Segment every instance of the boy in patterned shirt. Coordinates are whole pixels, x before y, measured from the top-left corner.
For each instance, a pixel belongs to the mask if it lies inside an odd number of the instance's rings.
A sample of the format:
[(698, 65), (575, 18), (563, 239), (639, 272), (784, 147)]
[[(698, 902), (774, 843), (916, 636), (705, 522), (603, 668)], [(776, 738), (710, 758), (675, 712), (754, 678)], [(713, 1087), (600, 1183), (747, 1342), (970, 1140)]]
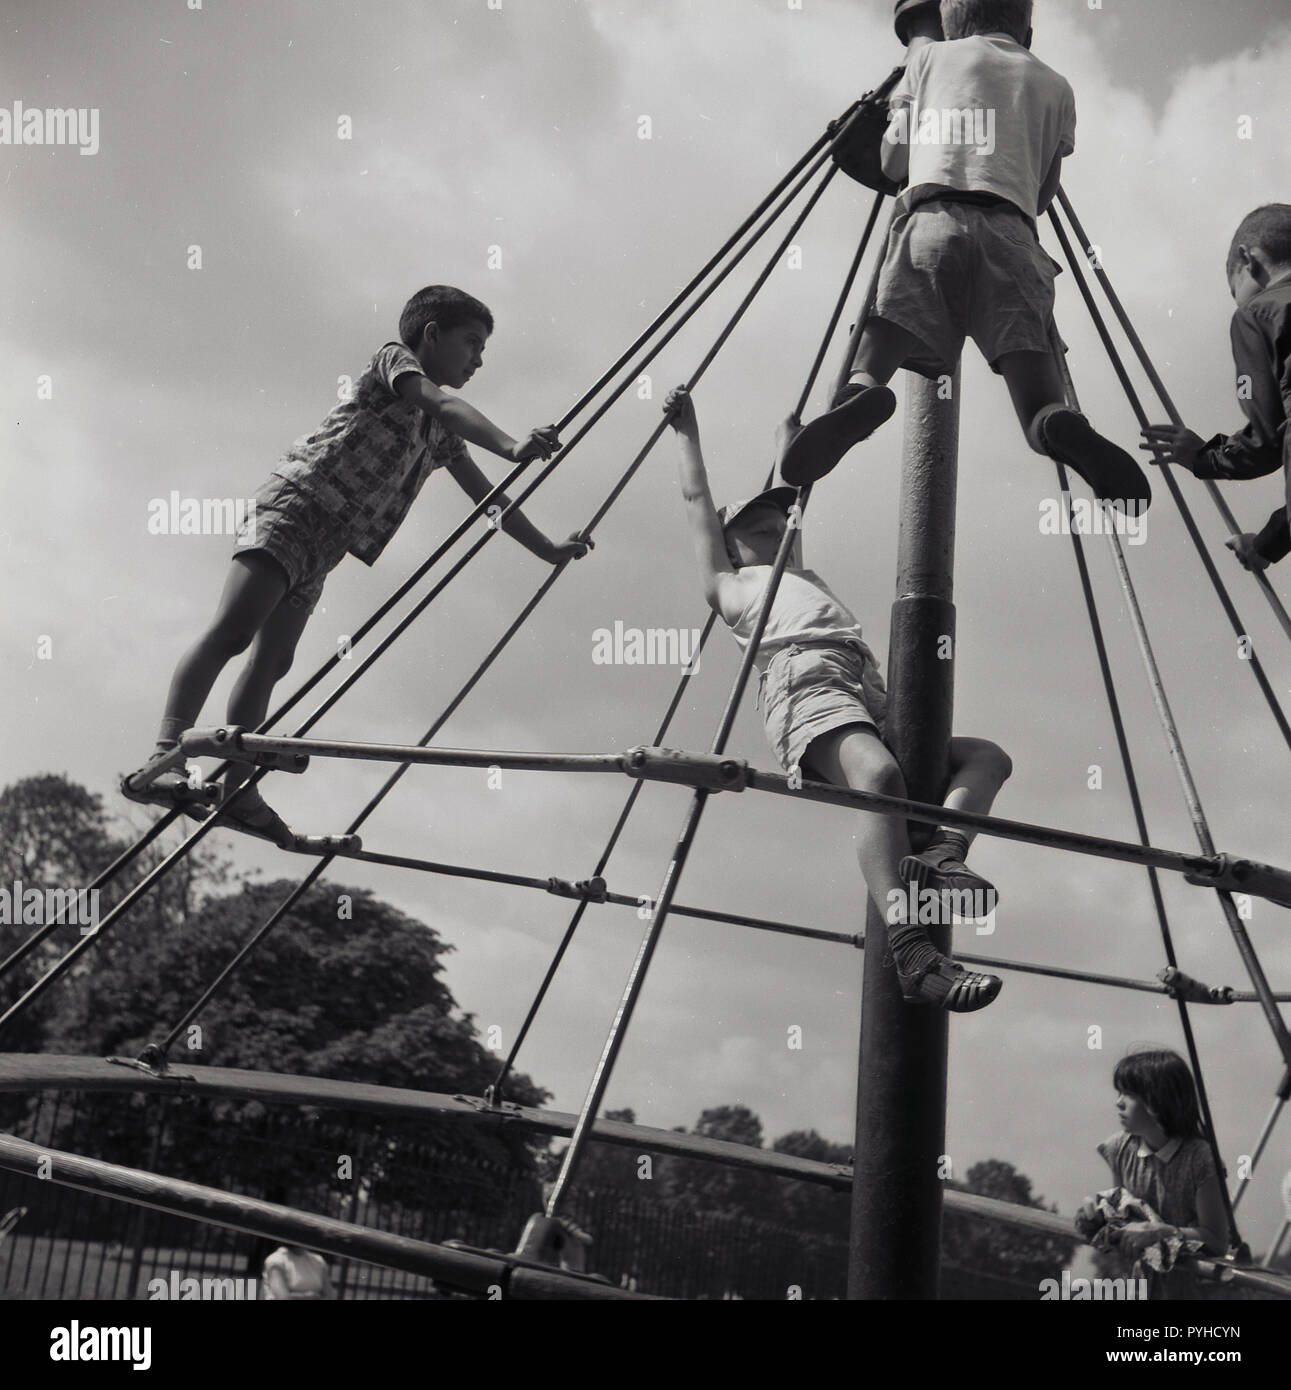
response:
[[(460, 389), (479, 368), (494, 319), (485, 305), (459, 289), (436, 285), (422, 289), (407, 302), (399, 322), (400, 342), (383, 345), (357, 383), (351, 398), (338, 404), (314, 432), (294, 442), (257, 495), (235, 546), (231, 571), (213, 621), (181, 659), (173, 676), (155, 750), (145, 767), (120, 779), (121, 792), (132, 801), (180, 807), (202, 817), (180, 772), (165, 772), (142, 787), (134, 779), (175, 748), (182, 733), (194, 725), (215, 682), (230, 659), (251, 647), (251, 655), (229, 698), (228, 723), (254, 728), (264, 721), (274, 685), (289, 672), (299, 638), (321, 594), (325, 578), (348, 552), (371, 566), (392, 537), (431, 472), (442, 466), (477, 504), (493, 487), (466, 451), (465, 440), (512, 462), (549, 457), (560, 446), (553, 428), (535, 429), (518, 442), (444, 387)], [(292, 843), (291, 831), (252, 787), (222, 813), (229, 824), (283, 846)], [(553, 543), (515, 508), (500, 522), (503, 529), (538, 557), (554, 565), (585, 555), (589, 544), (577, 537)], [(237, 763), (225, 774), (224, 799), (247, 780), (253, 768)]]

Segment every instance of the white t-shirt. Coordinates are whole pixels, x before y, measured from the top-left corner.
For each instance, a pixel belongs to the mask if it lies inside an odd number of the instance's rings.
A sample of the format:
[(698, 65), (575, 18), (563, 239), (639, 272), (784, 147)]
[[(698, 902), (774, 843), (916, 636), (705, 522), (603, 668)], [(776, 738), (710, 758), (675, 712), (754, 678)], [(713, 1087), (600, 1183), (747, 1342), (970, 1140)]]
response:
[(1007, 199), (1033, 219), (1037, 217), (1040, 188), (1055, 156), (1073, 153), (1076, 120), (1074, 94), (1068, 81), (1009, 37), (979, 36), (926, 44), (913, 54), (890, 100), (891, 119), (885, 139), (909, 143), (908, 195), (924, 184), (961, 191), (989, 193)]

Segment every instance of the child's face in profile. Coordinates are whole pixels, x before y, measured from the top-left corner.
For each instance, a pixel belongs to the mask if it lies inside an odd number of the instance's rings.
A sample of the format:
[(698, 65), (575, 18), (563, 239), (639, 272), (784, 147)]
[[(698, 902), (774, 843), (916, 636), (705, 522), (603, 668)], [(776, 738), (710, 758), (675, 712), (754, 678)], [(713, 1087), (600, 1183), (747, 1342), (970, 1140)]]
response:
[(774, 506), (759, 506), (741, 515), (725, 532), (728, 552), (739, 566), (773, 564), (787, 524), (787, 515)]
[(483, 322), (473, 318), (453, 329), (443, 330), (436, 323), (429, 326), (423, 338), (418, 360), (429, 379), (437, 385), (460, 389), (480, 367), (489, 332)]
[(1229, 278), (1230, 291), (1238, 307), (1243, 309), (1264, 286), (1254, 272), (1255, 266), (1250, 252), (1244, 247), (1238, 247), (1238, 263)]
[(1117, 1093), (1117, 1110), (1123, 1127), (1129, 1132), (1143, 1137), (1145, 1133), (1153, 1133), (1160, 1130), (1161, 1126), (1141, 1099), (1129, 1094)]

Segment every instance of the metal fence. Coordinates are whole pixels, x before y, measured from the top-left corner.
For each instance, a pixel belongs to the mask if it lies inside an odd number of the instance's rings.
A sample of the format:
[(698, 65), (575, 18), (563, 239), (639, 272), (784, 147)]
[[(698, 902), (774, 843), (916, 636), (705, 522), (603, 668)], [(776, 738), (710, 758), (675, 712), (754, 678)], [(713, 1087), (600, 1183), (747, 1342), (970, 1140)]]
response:
[[(513, 1249), (526, 1219), (541, 1208), (541, 1186), (531, 1161), (506, 1162), (480, 1152), (464, 1126), (389, 1123), (376, 1116), (220, 1102), (206, 1097), (130, 1096), (62, 1092), (0, 1099), (0, 1126), (34, 1143), (187, 1179), (422, 1240), (458, 1240), (478, 1248)], [(251, 1296), (270, 1244), (266, 1241), (0, 1170), (0, 1223), (13, 1208), (27, 1208), (0, 1246), (0, 1297), (58, 1299), (234, 1298)], [(665, 1200), (623, 1191), (583, 1189), (572, 1200), (567, 1215), (592, 1235), (591, 1266), (614, 1283), (684, 1299), (842, 1298), (846, 1276), (846, 1240), (806, 1233), (741, 1215), (680, 1210)], [(440, 1296), (427, 1278), (353, 1262), (338, 1262), (331, 1273), (339, 1297), (349, 1299), (432, 1299)]]

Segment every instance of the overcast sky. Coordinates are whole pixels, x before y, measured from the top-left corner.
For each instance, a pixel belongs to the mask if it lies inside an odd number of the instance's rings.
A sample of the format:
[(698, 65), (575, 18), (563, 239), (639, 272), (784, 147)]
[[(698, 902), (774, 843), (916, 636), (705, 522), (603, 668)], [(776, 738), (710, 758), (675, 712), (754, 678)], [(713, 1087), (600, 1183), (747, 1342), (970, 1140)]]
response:
[[(561, 417), (833, 119), (901, 58), (886, 0), (435, 1), (431, 3), (71, 3), (10, 0), (0, 50), (0, 90), (25, 106), (96, 109), (99, 149), (0, 145), (3, 471), (5, 781), (55, 771), (87, 784), (138, 829), (148, 818), (116, 797), (115, 776), (148, 753), (173, 663), (211, 613), (228, 565), (229, 537), (148, 534), (151, 499), (247, 496), (389, 338), (407, 296), (428, 282), (456, 283), (490, 304), (498, 327), (467, 397), (512, 433)], [(1223, 258), (1236, 221), (1256, 204), (1291, 197), (1285, 128), (1291, 21), (1279, 0), (1039, 0), (1034, 51), (1072, 80), (1080, 124), (1063, 182), (1189, 423), (1205, 435), (1237, 424)], [(1135, 837), (1067, 538), (1040, 535), (1039, 504), (1056, 493), (1053, 472), (1021, 440), (1003, 389), (970, 347), (965, 359), (957, 570), (956, 731), (997, 739), (1015, 758), (1001, 816)], [(692, 1125), (705, 1106), (746, 1103), (771, 1137), (805, 1127), (852, 1140), (861, 958), (847, 948), (670, 919), (606, 1100), (657, 1126)], [(666, 437), (598, 531), (594, 556), (572, 567), (438, 740), (448, 746), (614, 752), (651, 738), (678, 672), (592, 662), (599, 627), (698, 628), (704, 617)], [(1014, 1162), (1066, 1213), (1108, 1177), (1093, 1146), (1116, 1128), (1110, 1070), (1131, 1043), (1181, 1044), (1175, 1006), (1162, 998), (1010, 974), (996, 1005), (952, 1022), (948, 1144), (957, 1175), (989, 1156)], [(1218, 846), (1284, 864), (1288, 759), (1164, 488), (1159, 486), (1145, 544), (1127, 554)], [(840, 176), (799, 238), (800, 269), (782, 265), (695, 395), (716, 496), (746, 496), (761, 484), (775, 424), (794, 404), (871, 199)], [(625, 779), (515, 773), (490, 791), (481, 772), (415, 769), (364, 828), (368, 848), (539, 876), (586, 877), (629, 787)], [(962, 950), (1150, 979), (1165, 961), (1142, 870), (983, 838), (972, 859), (1002, 890), (995, 936), (959, 929)], [(863, 899), (847, 813), (752, 794), (711, 800), (678, 899), (851, 932), (862, 929)], [(545, 575), (545, 566), (501, 536), (323, 724), (324, 736), (418, 740)], [(447, 977), (462, 1007), (510, 1041), (569, 915), (569, 902), (521, 890), (338, 863), (328, 878), (370, 888), (438, 929), (454, 946)], [(893, 588), (900, 424), (896, 422), (816, 490), (806, 558), (854, 608), (883, 659)], [(579, 1107), (644, 924), (627, 909), (593, 908), (520, 1062), (569, 1111)], [(749, 269), (662, 355), (648, 400), (633, 390), (534, 498), (528, 514), (554, 537), (584, 525), (654, 426), (665, 389), (691, 373), (753, 275)], [(466, 498), (437, 475), (374, 570), (348, 558), (334, 574), (300, 650), (300, 677), (331, 652), (465, 514)], [(1193, 1011), (1229, 1169), (1252, 1146), (1283, 1069), (1258, 1007)], [(1155, 844), (1196, 848), (1102, 540), (1089, 549)], [(386, 774), (379, 766), (316, 761), (306, 777), (269, 783), (269, 798), (300, 830), (340, 831)], [(1138, 432), (1068, 274), (1060, 278), (1058, 315), (1084, 408), (1128, 446)], [(1209, 983), (1249, 987), (1214, 896), (1165, 876), (1181, 965)], [(655, 893), (689, 794), (650, 786), (607, 873), (615, 891)], [(1254, 587), (1222, 547), (1223, 531), (1200, 484), (1182, 482), (1278, 692), (1291, 692), (1291, 654)], [(668, 741), (708, 748), (737, 662), (733, 642), (719, 631)], [(1291, 1137), (1282, 1126), (1240, 1214), (1257, 1250), (1276, 1229)], [(1291, 989), (1291, 917), (1259, 902), (1249, 928), (1274, 985)], [(247, 838), (223, 836), (241, 866), (275, 878), (308, 868)], [(1226, 492), (1243, 523), (1257, 529), (1281, 492), (1268, 478)], [(773, 767), (750, 697), (735, 728), (732, 751)], [(227, 678), (206, 711), (219, 723)]]

